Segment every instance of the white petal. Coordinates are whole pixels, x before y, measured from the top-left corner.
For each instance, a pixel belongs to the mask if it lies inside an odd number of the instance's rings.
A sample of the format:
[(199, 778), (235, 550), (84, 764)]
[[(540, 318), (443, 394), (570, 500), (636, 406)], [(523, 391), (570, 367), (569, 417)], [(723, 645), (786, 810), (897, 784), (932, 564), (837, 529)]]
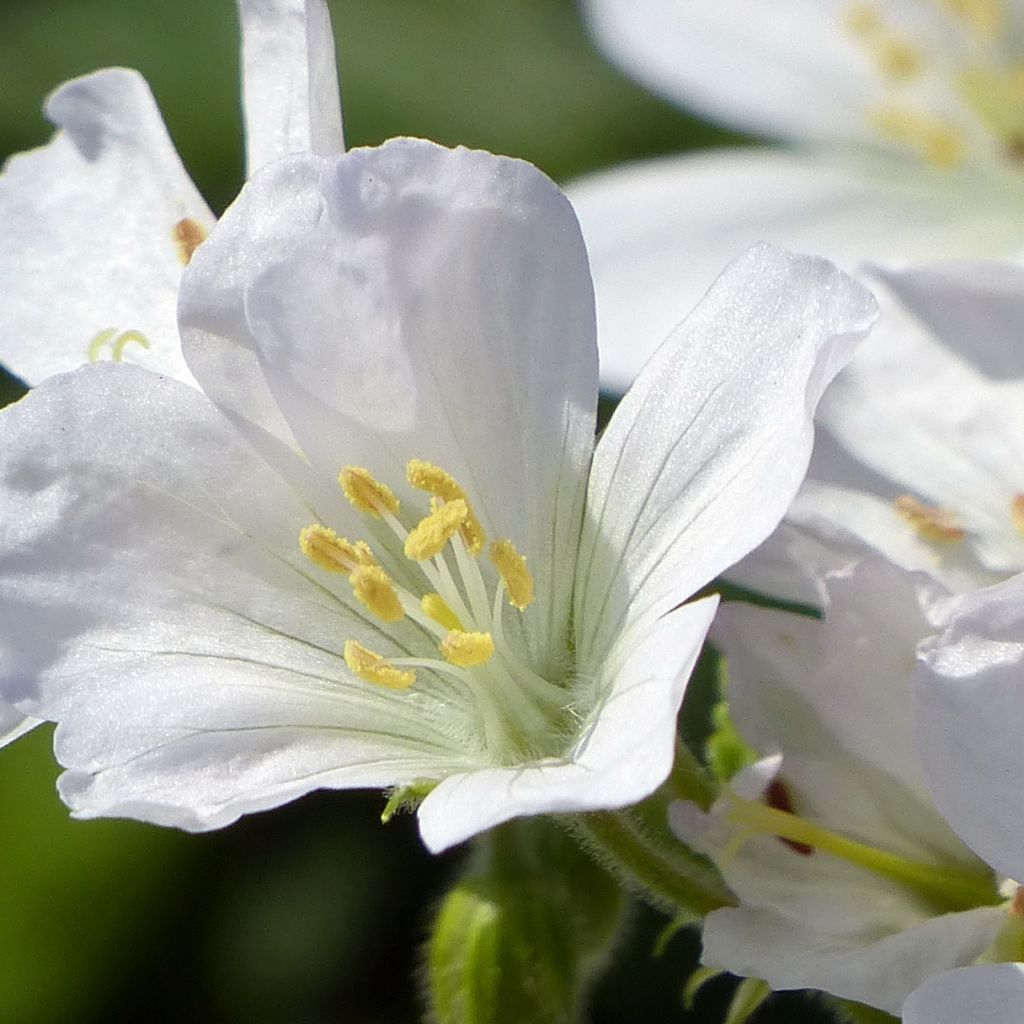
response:
[(566, 760), (450, 776), (433, 791), (419, 810), (422, 839), (435, 853), (495, 825), (521, 815), (609, 809), (630, 805), (648, 795), (668, 774), (674, 758), (676, 714), (718, 602), (713, 597), (681, 607), (654, 624), (629, 650), (620, 651), (597, 684), (606, 693)]
[(510, 537), (528, 558), (536, 583), (536, 614), (523, 617), (538, 662), (553, 645), (565, 649), (572, 582), (570, 566), (577, 544), (587, 466), (593, 442), (597, 362), (592, 289), (582, 240), (571, 207), (552, 182), (529, 164), (476, 151), (449, 150), (418, 140), (400, 139), (323, 163), (319, 192), (323, 212), (313, 230), (296, 230), (293, 252), (253, 281), (246, 295), (246, 312), (267, 381), (306, 457), (329, 480), (346, 464), (362, 465), (393, 486), (402, 484), (405, 461), (416, 456), (437, 463), (462, 482), (491, 536)]
[(58, 722), (55, 752), (69, 770), (61, 789), (78, 816), (125, 814), (192, 829), (218, 827), (249, 811), (281, 803), (315, 787), (384, 785), (466, 768), (479, 749), (469, 719), (447, 714), (424, 689), (396, 694), (351, 678), (340, 655), (344, 640), (352, 637), (386, 653), (406, 651), (417, 630), (399, 624), (384, 633), (355, 607), (346, 585), (320, 578), (298, 550), (298, 531), (317, 517), (196, 390), (135, 368), (105, 365), (54, 378), (2, 413), (4, 445), (0, 458), (0, 665), (2, 696), (22, 712)]
[(1024, 671), (1024, 645), (1021, 641), (1024, 618), (1024, 576), (1019, 576), (965, 598), (960, 611), (940, 640), (925, 654), (914, 687), (916, 728), (923, 764), (936, 804), (964, 841), (997, 870), (1017, 880), (1024, 878), (1024, 769), (1020, 755), (1022, 708), (1021, 678)]
[(658, 351), (614, 415), (597, 448), (593, 464), (577, 574), (577, 649), (582, 667), (598, 662), (627, 619), (633, 623), (664, 614), (751, 550), (775, 528), (803, 478), (812, 442), (811, 417), (820, 394), (874, 319), (874, 302), (865, 290), (825, 261), (782, 253), (765, 246), (753, 249), (727, 268), (704, 301)]
[(881, 93), (883, 82), (844, 25), (848, 0), (731, 0), (726, 4), (708, 0), (590, 0), (585, 6), (600, 44), (626, 70), (657, 92), (705, 116), (752, 132), (806, 138), (845, 140), (862, 138), (867, 131), (862, 113), (869, 99)]
[(242, 77), (248, 178), (270, 161), (296, 153), (310, 152), (326, 155), (344, 151), (341, 108), (335, 53), (329, 10), (324, 0), (237, 0), (242, 31)]
[(183, 363), (175, 320), (177, 290), (189, 247), (179, 240), (183, 221), (196, 241), (210, 230), (214, 218), (181, 165), (146, 83), (135, 71), (111, 68), (64, 84), (47, 100), (46, 114), (61, 129), (46, 147), (12, 157), (0, 178), (0, 217), (6, 238), (0, 254), (0, 291), (4, 296), (4, 312), (0, 336), (0, 360), (29, 384), (88, 362), (91, 342), (97, 340), (99, 358), (110, 359), (121, 332), (141, 332), (151, 347), (147, 351), (134, 341), (124, 343), (124, 358), (181, 379), (191, 379)]
[[(715, 911), (705, 920), (703, 962), (711, 966), (726, 966), (735, 973), (763, 978), (774, 990), (816, 988), (844, 998), (853, 999), (896, 1014), (909, 993), (921, 982), (949, 968), (971, 963), (993, 941), (1006, 917), (1000, 908), (989, 907), (931, 918), (879, 939), (868, 930), (837, 938), (834, 934), (815, 931), (786, 915), (742, 908)], [(864, 893), (859, 906), (869, 906), (874, 894)], [(818, 889), (822, 903), (834, 894)], [(971, 1017), (955, 1018), (958, 1024), (965, 1024)]]
[(868, 341), (822, 400), (820, 419), (844, 447), (875, 471), (891, 479), (895, 492), (908, 490), (934, 504), (952, 510), (960, 520), (979, 559), (992, 571), (1007, 572), (1024, 567), (1024, 545), (1013, 521), (1011, 503), (1024, 489), (1024, 472), (1019, 459), (1019, 438), (1024, 432), (1024, 415), (1019, 384), (998, 384), (974, 370), (968, 362), (946, 348), (891, 299), (882, 295), (883, 315)]
[(830, 829), (917, 861), (941, 860), (976, 864), (934, 808), (916, 751), (911, 722), (910, 680), (917, 643), (932, 632), (945, 595), (922, 574), (910, 574), (877, 558), (862, 561), (823, 580), (824, 620), (742, 604), (725, 604), (711, 635), (728, 659), (730, 710), (742, 737), (758, 751), (785, 753), (785, 779), (797, 812)]
[(1006, 963), (956, 969), (931, 978), (913, 992), (903, 1005), (902, 1018), (904, 1024), (1018, 1024), (1024, 999), (1024, 963)]
[(1021, 240), (1008, 201), (995, 200), (986, 189), (892, 158), (747, 149), (666, 158), (605, 171), (577, 181), (567, 190), (581, 220), (593, 267), (598, 304), (602, 386), (620, 394), (635, 377), (654, 348), (690, 311), (729, 259), (762, 240), (799, 252), (824, 255), (852, 271), (865, 259), (916, 260), (1015, 252)]

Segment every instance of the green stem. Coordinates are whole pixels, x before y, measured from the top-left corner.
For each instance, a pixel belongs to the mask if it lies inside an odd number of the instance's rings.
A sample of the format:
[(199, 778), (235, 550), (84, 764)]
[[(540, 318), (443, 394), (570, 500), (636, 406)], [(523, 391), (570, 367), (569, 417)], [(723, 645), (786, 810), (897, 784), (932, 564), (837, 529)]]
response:
[(628, 811), (601, 812), (571, 816), (568, 820), (569, 827), (594, 854), (630, 888), (636, 891), (654, 905), (672, 913), (687, 912), (699, 917), (714, 909), (735, 904), (735, 900), (711, 862), (691, 851), (666, 829), (662, 835), (643, 824), (636, 812)]

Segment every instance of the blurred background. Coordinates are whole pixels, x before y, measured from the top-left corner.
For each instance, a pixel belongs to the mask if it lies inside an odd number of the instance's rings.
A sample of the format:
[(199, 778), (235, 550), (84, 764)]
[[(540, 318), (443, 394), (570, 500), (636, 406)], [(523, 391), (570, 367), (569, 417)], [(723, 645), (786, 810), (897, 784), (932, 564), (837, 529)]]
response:
[[(458, 870), (460, 852), (434, 859), (422, 849), (409, 816), (381, 827), (379, 794), (321, 793), (210, 835), (190, 836), (130, 822), (72, 822), (55, 795), (50, 729), (41, 729), (0, 752), (0, 1021), (33, 1024), (121, 1021), (280, 1024), (401, 1024), (419, 1019), (414, 974), (433, 908)], [(742, 140), (684, 115), (635, 86), (601, 60), (586, 36), (573, 0), (331, 0), (349, 147), (407, 134), (524, 157), (561, 182), (593, 169), (644, 156)], [(147, 77), (186, 165), (216, 213), (231, 200), (242, 180), (235, 9), (232, 0), (0, 0), (0, 157), (44, 143), (52, 132), (40, 113), (43, 97), (64, 79), (107, 65), (135, 66)], [(636, 906), (610, 971), (594, 995), (589, 1019), (596, 1024), (721, 1021), (730, 986), (725, 979), (708, 986), (691, 1014), (683, 1009), (681, 991), (698, 949), (695, 935), (685, 932), (655, 961), (653, 947), (666, 920)], [(820, 1020), (809, 997), (775, 999), (758, 1021)], [(0, 379), (0, 405), (19, 396), (17, 381)], [(690, 708), (686, 730), (700, 733), (704, 706)]]

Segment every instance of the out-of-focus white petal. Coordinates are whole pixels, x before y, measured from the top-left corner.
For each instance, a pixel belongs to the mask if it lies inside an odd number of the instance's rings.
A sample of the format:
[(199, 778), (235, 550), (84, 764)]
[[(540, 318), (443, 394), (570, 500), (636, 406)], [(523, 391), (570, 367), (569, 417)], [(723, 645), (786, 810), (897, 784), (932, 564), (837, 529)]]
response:
[[(728, 261), (755, 243), (764, 241), (800, 252), (827, 256), (852, 272), (866, 259), (917, 260), (1014, 252), (1022, 234), (1003, 208), (994, 208), (982, 188), (972, 188), (962, 177), (880, 155), (747, 149), (666, 158), (601, 172), (573, 183), (568, 192), (580, 218), (592, 263), (598, 304), (602, 387), (617, 393), (624, 391), (659, 343), (686, 316)], [(950, 224), (949, 209), (957, 209), (956, 221)]]
[(615, 413), (595, 452), (577, 574), (576, 602), (577, 653), (583, 668), (599, 663), (613, 637), (625, 627), (663, 615), (754, 548), (776, 527), (804, 476), (812, 442), (811, 420), (819, 396), (873, 321), (875, 305), (867, 291), (825, 261), (783, 253), (761, 245), (730, 265), (706, 298), (657, 353)]
[(999, 380), (1018, 381), (1024, 378), (1024, 347), (1021, 343), (1021, 325), (1024, 320), (1024, 266), (1010, 261), (975, 260), (947, 262), (898, 269), (874, 267), (871, 273), (885, 282), (893, 294), (938, 339), (970, 363), (973, 368), (988, 377)]
[(427, 847), (437, 852), (495, 825), (521, 815), (615, 808), (638, 802), (660, 784), (671, 769), (675, 750), (676, 714), (717, 605), (715, 597), (682, 606), (652, 625), (629, 646), (616, 651), (596, 684), (603, 695), (568, 756), (561, 760), (454, 775), (441, 783), (425, 800), (419, 811), (420, 830)]
[(1016, 571), (1024, 565), (1024, 546), (1014, 522), (1013, 500), (1024, 491), (1024, 473), (1019, 456), (1019, 438), (1024, 435), (1024, 409), (1020, 384), (998, 384), (976, 371), (967, 361), (941, 344), (895, 301), (883, 295), (883, 314), (867, 342), (825, 395), (819, 417), (840, 444), (871, 468), (889, 478), (900, 491), (907, 491), (954, 513), (978, 559), (994, 572)]
[(1024, 997), (1024, 963), (1006, 963), (955, 969), (930, 978), (910, 995), (902, 1007), (902, 1024), (1019, 1024)]
[(47, 146), (11, 158), (0, 177), (0, 217), (6, 238), (0, 254), (0, 288), (4, 304), (0, 336), (0, 361), (30, 384), (87, 362), (90, 358), (107, 359), (122, 351), (125, 359), (180, 379), (191, 380), (182, 358), (175, 320), (175, 304), (180, 276), (192, 252), (213, 225), (213, 216), (181, 165), (146, 82), (134, 70), (107, 69), (64, 84), (48, 98), (45, 113), (60, 129)]
[(869, 54), (858, 46), (857, 37), (846, 29), (847, 0), (729, 0), (588, 0), (584, 7), (600, 45), (621, 67), (653, 90), (705, 116), (754, 133), (806, 139), (861, 140), (867, 133), (863, 111), (867, 101), (882, 96), (884, 83), (871, 64)]
[(438, 774), (441, 765), (470, 765), (478, 748), (471, 717), (440, 710), (423, 687), (405, 694), (370, 685), (349, 674), (341, 653), (349, 637), (389, 653), (406, 653), (421, 634), (413, 625), (399, 622), (385, 631), (353, 598), (347, 583), (316, 573), (299, 550), (298, 531), (317, 517), (196, 390), (133, 367), (102, 366), (52, 378), (3, 413), (5, 443), (0, 457), (0, 665), (5, 697), (22, 712), (58, 722), (55, 753), (69, 771), (60, 787), (78, 816), (127, 815), (190, 829), (219, 827), (250, 811), (273, 806), (316, 787), (383, 786)]
[(304, 151), (327, 155), (344, 151), (341, 108), (334, 44), (329, 11), (324, 0), (237, 0), (242, 31), (242, 78), (248, 177), (272, 160)]
[(1024, 878), (1024, 765), (1020, 753), (1020, 735), (1024, 717), (1024, 575), (1018, 575), (1003, 583), (966, 596), (946, 632), (925, 651), (914, 684), (916, 732), (926, 775), (936, 804), (964, 841), (999, 872), (1018, 880)]
[(347, 463), (365, 466), (381, 479), (401, 483), (407, 459), (428, 459), (454, 475), (466, 490), (491, 537), (510, 537), (529, 560), (540, 612), (521, 621), (537, 657), (561, 645), (567, 634), (574, 558), (594, 427), (597, 366), (593, 297), (582, 239), (571, 206), (550, 180), (526, 163), (470, 150), (448, 150), (420, 140), (401, 139), (323, 163), (319, 187), (323, 212), (315, 228), (296, 238), (294, 252), (252, 283), (244, 306), (267, 382), (308, 460), (329, 480)]

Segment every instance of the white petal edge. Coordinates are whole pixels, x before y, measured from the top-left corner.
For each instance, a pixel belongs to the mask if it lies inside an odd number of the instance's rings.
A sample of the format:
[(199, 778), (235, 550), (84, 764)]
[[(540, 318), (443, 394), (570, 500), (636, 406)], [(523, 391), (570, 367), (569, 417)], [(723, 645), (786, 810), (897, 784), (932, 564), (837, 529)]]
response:
[(1024, 997), (1024, 963), (1007, 963), (954, 969), (929, 979), (911, 994), (902, 1007), (902, 1024), (1019, 1024)]
[(237, 0), (242, 32), (242, 83), (246, 146), (247, 178), (272, 160), (304, 151), (327, 155), (345, 151), (335, 51), (329, 10), (324, 0)]
[(177, 290), (190, 246), (180, 239), (178, 225), (192, 221), (191, 238), (205, 237), (215, 219), (185, 171), (172, 144), (148, 86), (137, 72), (113, 67), (67, 82), (47, 99), (46, 114), (60, 129), (45, 147), (11, 157), (0, 177), (0, 222), (4, 223), (5, 242), (0, 252), (0, 292), (5, 296), (0, 342), (0, 361), (31, 386), (53, 373), (70, 370), (90, 360), (90, 344), (108, 331), (109, 337), (96, 354), (109, 360), (121, 332), (138, 331), (150, 342), (148, 351), (133, 339), (123, 344), (123, 358), (184, 381), (192, 380), (182, 358), (175, 318)]
[(914, 261), (960, 256), (1010, 255), (1020, 247), (1020, 236), (1007, 204), (994, 203), (984, 191), (891, 157), (762, 149), (715, 151), (630, 164), (580, 178), (566, 188), (581, 222), (590, 255), (597, 295), (602, 388), (622, 394), (655, 348), (695, 305), (727, 262), (755, 243), (764, 241), (798, 252), (826, 256), (851, 272), (865, 260)]
[(577, 572), (576, 603), (577, 649), (582, 668), (599, 663), (612, 636), (670, 610), (752, 550), (777, 526), (804, 477), (813, 439), (812, 419), (819, 396), (874, 321), (876, 303), (865, 289), (824, 260), (791, 255), (762, 244), (730, 264), (704, 300), (660, 348), (614, 414), (594, 453)]
[(635, 803), (653, 791), (668, 776), (674, 757), (677, 712), (718, 603), (716, 596), (682, 606), (654, 624), (627, 650), (617, 652), (599, 685), (608, 690), (567, 757), (558, 761), (455, 775), (442, 782), (426, 799), (419, 810), (420, 831), (427, 848), (436, 853), (509, 819), (526, 815), (614, 809)]

